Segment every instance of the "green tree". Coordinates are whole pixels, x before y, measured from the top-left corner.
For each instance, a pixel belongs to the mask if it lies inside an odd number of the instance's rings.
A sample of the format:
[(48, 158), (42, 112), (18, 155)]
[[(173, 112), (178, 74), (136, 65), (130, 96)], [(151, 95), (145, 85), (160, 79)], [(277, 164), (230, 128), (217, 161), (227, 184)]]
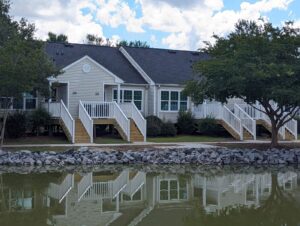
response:
[(150, 47), (147, 42), (139, 41), (141, 40), (129, 41), (123, 40), (121, 41), (116, 45), (119, 46), (136, 47), (139, 48), (150, 48)]
[(194, 67), (196, 72), (199, 72), (200, 77), (188, 83), (185, 90), (187, 94), (191, 96), (196, 103), (200, 103), (205, 99), (214, 99), (224, 103), (229, 98), (240, 98), (255, 108), (256, 101), (264, 107), (264, 110), (256, 109), (268, 115), (271, 121), (272, 127), (272, 146), (278, 146), (278, 131), (283, 125), (294, 117), (300, 106), (300, 53), (299, 49), (300, 45), (300, 33), (299, 29), (294, 28), (292, 22), (288, 22), (282, 27), (274, 27), (269, 23), (265, 23), (261, 25), (251, 21), (246, 21), (242, 20), (237, 23), (234, 31), (224, 38), (215, 35), (216, 43), (212, 45), (208, 43), (204, 49), (210, 56), (209, 60), (196, 63)]
[(58, 42), (67, 43), (68, 41), (68, 37), (66, 35), (62, 34), (60, 34), (58, 35), (52, 32), (48, 32), (48, 37), (47, 41), (52, 42)]
[(13, 21), (9, 14), (10, 5), (10, 1), (0, 1), (0, 51), (0, 96), (3, 97), (1, 103), (3, 110), (3, 120), (1, 128), (1, 141), (0, 146), (3, 145), (7, 117), (9, 112), (9, 109), (12, 105), (13, 98), (21, 97), (22, 93), (26, 92), (30, 92), (34, 90), (42, 94), (47, 95), (48, 93), (48, 84), (47, 77), (52, 76), (50, 75), (56, 76), (59, 72), (54, 66), (44, 51), (44, 44), (42, 41), (34, 39), (35, 25), (28, 23), (23, 17), (19, 22)]

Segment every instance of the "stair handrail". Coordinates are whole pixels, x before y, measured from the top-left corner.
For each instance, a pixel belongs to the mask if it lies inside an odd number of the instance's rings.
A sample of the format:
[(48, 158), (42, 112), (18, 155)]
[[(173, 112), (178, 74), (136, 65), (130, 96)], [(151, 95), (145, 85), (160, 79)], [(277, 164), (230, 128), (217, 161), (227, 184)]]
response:
[(237, 132), (240, 137), (240, 140), (243, 140), (243, 133), (241, 120), (231, 111), (224, 105), (221, 106), (223, 106), (222, 111), (222, 119), (236, 132)]
[(298, 124), (297, 120), (293, 119), (292, 119), (285, 124), (285, 129), (287, 129), (294, 137), (296, 141), (298, 137), (298, 132), (297, 127), (298, 129)]
[(90, 142), (93, 143), (93, 121), (92, 119), (85, 108), (81, 100), (79, 102), (79, 118), (84, 126), (86, 130), (90, 137)]
[(241, 120), (242, 124), (247, 131), (252, 135), (254, 140), (256, 140), (256, 123), (254, 119), (246, 112), (237, 104), (235, 102), (234, 107), (234, 114), (236, 114)]
[(71, 135), (72, 143), (75, 143), (75, 122), (72, 116), (67, 108), (64, 103), (62, 99), (60, 102), (60, 117), (64, 123), (70, 135)]
[(112, 102), (114, 103), (114, 117), (119, 125), (121, 127), (127, 138), (127, 141), (130, 141), (130, 121), (126, 116), (125, 114), (120, 107), (116, 102)]
[(93, 183), (93, 177), (92, 173), (87, 173), (89, 174), (84, 175), (81, 180), (78, 184), (77, 186), (78, 192), (77, 190), (78, 197), (78, 201), (79, 201), (84, 197), (88, 190), (92, 187)]
[(121, 103), (120, 106), (123, 111), (127, 117), (128, 117), (134, 120), (135, 123), (142, 134), (145, 142), (146, 140), (146, 135), (147, 127), (146, 129), (147, 122), (146, 120), (133, 102), (129, 102), (131, 103)]

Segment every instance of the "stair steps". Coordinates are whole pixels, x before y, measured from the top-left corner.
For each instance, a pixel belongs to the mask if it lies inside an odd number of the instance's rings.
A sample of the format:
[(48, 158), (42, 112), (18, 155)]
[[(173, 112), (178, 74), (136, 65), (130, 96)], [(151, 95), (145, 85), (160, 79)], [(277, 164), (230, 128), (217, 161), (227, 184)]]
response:
[(133, 119), (130, 119), (130, 141), (133, 142), (143, 142), (144, 140), (144, 138), (142, 134), (136, 125)]
[(240, 135), (233, 129), (232, 128), (232, 127), (227, 124), (224, 120), (219, 119), (218, 118), (217, 123), (223, 126), (229, 133), (230, 134), (237, 140), (240, 140)]
[(80, 119), (76, 119), (75, 122), (75, 143), (90, 143), (90, 139), (89, 135), (86, 130)]
[(254, 137), (253, 136), (247, 129), (243, 128), (243, 140), (254, 140)]

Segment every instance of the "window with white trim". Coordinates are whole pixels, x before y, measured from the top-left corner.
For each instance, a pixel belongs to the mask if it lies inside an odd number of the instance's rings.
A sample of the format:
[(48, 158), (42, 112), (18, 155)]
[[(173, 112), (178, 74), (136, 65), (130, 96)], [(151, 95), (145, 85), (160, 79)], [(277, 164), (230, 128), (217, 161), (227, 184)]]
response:
[(187, 186), (187, 182), (188, 181), (184, 180), (164, 179), (162, 180), (160, 180), (159, 187), (160, 185), (159, 192), (159, 200), (162, 201), (170, 201), (183, 200), (187, 200), (188, 196)]
[(187, 96), (182, 93), (184, 92), (178, 91), (171, 91), (163, 90), (165, 91), (161, 91), (161, 111), (177, 111), (181, 110), (186, 111), (188, 107), (188, 100)]
[[(142, 90), (133, 90), (121, 89), (120, 92), (120, 102), (123, 103), (129, 102), (133, 102), (140, 111), (142, 111), (142, 104), (143, 94)], [(117, 101), (117, 89), (114, 89), (113, 92), (113, 101)]]

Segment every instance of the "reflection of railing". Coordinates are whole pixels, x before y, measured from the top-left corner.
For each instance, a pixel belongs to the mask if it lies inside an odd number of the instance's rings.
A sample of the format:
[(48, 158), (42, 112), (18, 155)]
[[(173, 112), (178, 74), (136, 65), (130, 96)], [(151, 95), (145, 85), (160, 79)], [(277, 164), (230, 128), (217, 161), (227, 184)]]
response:
[(126, 193), (132, 197), (141, 187), (145, 184), (146, 176), (144, 172), (138, 172), (127, 184), (123, 191), (125, 193)]
[(89, 173), (85, 175), (78, 184), (78, 201), (80, 201), (85, 194), (92, 185), (92, 173)]
[(62, 201), (67, 195), (72, 188), (73, 188), (74, 184), (74, 175), (72, 174), (68, 174), (65, 178), (62, 183), (58, 185), (59, 184), (50, 183), (50, 185), (47, 192), (47, 195), (51, 197), (59, 200), (59, 202), (63, 202)]
[[(128, 171), (123, 171), (116, 179), (112, 181), (100, 182), (95, 182), (90, 186), (85, 186), (79, 185), (78, 188), (81, 186), (80, 190), (81, 192), (79, 193), (81, 198), (85, 200), (96, 200), (104, 198), (115, 198), (125, 187), (128, 182)], [(82, 191), (86, 190), (85, 191), (85, 192)], [(88, 184), (90, 183), (85, 183)]]

